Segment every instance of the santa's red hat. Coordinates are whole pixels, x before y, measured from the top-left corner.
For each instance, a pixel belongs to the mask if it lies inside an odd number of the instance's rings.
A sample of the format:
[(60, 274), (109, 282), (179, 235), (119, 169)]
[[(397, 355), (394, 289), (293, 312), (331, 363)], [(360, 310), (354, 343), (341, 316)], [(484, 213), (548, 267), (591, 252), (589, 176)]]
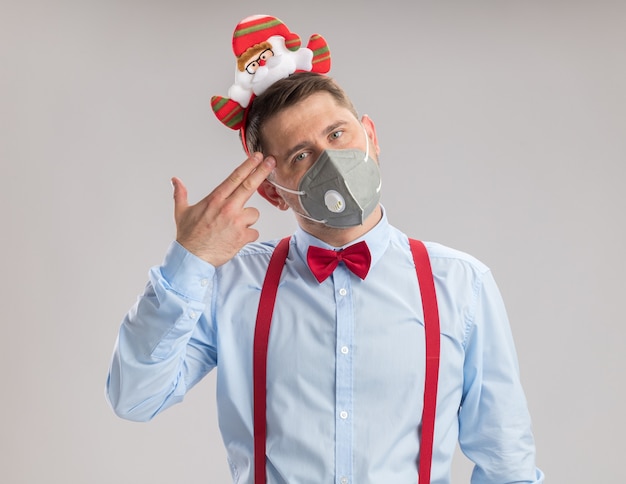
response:
[(237, 25), (233, 34), (232, 44), (234, 53), (236, 57), (240, 57), (249, 48), (266, 41), (272, 36), (277, 35), (284, 37), (286, 46), (290, 50), (294, 51), (300, 48), (301, 44), (301, 40), (299, 36), (291, 32), (284, 23), (275, 17), (264, 15), (256, 15), (245, 18)]
[[(274, 17), (266, 15), (254, 15), (246, 18), (238, 23), (233, 34), (232, 43), (234, 53), (238, 60), (250, 48), (268, 41), (272, 36), (281, 36), (284, 40), (286, 48), (290, 50), (289, 54), (293, 54), (301, 48), (301, 39), (298, 35), (291, 32), (282, 21)], [(241, 131), (244, 150), (248, 152), (244, 130), (246, 122), (247, 111), (254, 96), (251, 88), (247, 102), (238, 101), (229, 97), (215, 96), (211, 97), (211, 106), (216, 116), (221, 123), (232, 129)], [(318, 34), (313, 34), (309, 38), (306, 49), (311, 52), (310, 67), (298, 67), (293, 71), (286, 73), (285, 77), (299, 70), (305, 70), (322, 74), (329, 72), (331, 65), (330, 51), (325, 39)], [(236, 82), (231, 88), (240, 87)], [(245, 96), (248, 92), (243, 90)], [(245, 72), (238, 67), (239, 71)]]

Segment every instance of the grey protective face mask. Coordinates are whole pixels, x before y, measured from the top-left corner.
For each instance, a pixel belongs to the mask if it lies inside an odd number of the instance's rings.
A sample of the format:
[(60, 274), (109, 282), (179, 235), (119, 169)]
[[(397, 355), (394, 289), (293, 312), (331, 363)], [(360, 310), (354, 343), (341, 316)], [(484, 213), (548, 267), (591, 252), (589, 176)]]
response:
[(380, 199), (381, 179), (378, 165), (369, 155), (369, 140), (364, 128), (366, 139), (366, 152), (356, 149), (324, 150), (316, 161), (303, 176), (297, 190), (288, 189), (268, 179), (268, 181), (281, 190), (298, 195), (301, 204), (307, 213), (296, 212), (305, 218), (331, 227), (344, 228), (362, 225), (365, 219), (374, 211)]

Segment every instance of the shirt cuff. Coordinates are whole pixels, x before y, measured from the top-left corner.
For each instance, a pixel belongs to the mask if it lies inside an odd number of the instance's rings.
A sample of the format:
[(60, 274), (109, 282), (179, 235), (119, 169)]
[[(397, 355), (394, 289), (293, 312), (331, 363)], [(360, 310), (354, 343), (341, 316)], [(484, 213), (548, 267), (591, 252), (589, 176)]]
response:
[(173, 241), (170, 245), (160, 270), (163, 277), (170, 287), (178, 293), (190, 299), (198, 301), (203, 301), (207, 292), (212, 286), (213, 277), (215, 273), (215, 267), (209, 263), (201, 259), (190, 252), (177, 242)]

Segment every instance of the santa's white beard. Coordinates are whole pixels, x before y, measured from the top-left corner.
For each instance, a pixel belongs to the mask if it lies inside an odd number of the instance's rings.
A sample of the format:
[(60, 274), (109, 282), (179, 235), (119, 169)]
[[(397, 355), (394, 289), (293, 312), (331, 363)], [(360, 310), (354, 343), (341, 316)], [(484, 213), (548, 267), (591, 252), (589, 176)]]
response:
[(253, 93), (258, 96), (264, 92), (273, 83), (292, 74), (297, 70), (311, 71), (312, 67), (313, 52), (307, 48), (301, 48), (296, 51), (286, 50), (284, 38), (280, 36), (273, 36), (268, 39), (274, 55), (268, 59), (266, 65), (259, 67), (252, 76), (246, 70), (240, 71), (237, 67), (235, 75), (235, 83), (229, 88), (229, 98), (237, 102), (245, 109), (249, 104)]
[(279, 80), (287, 77), (297, 69), (294, 61), (290, 56), (282, 55), (278, 55), (269, 59), (266, 65), (258, 68), (253, 77), (252, 82), (252, 88), (254, 93), (258, 95), (266, 90), (270, 85)]

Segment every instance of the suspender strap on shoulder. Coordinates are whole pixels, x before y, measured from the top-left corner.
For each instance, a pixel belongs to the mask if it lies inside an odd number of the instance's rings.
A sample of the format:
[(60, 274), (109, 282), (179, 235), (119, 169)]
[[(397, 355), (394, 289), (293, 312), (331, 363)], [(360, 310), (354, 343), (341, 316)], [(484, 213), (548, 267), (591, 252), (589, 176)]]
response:
[(261, 292), (255, 328), (253, 358), (253, 408), (254, 430), (254, 455), (255, 483), (262, 484), (266, 482), (265, 462), (266, 446), (266, 383), (267, 353), (271, 322), (280, 278), (289, 250), (289, 243), (290, 237), (286, 237), (278, 243), (271, 257)]
[(430, 480), (434, 435), (438, 384), (440, 351), (440, 326), (437, 301), (431, 264), (425, 245), (420, 241), (409, 239), (411, 249), (417, 273), (421, 296), (424, 316), (426, 352), (424, 402), (423, 408), (419, 463), (419, 484), (429, 484)]

